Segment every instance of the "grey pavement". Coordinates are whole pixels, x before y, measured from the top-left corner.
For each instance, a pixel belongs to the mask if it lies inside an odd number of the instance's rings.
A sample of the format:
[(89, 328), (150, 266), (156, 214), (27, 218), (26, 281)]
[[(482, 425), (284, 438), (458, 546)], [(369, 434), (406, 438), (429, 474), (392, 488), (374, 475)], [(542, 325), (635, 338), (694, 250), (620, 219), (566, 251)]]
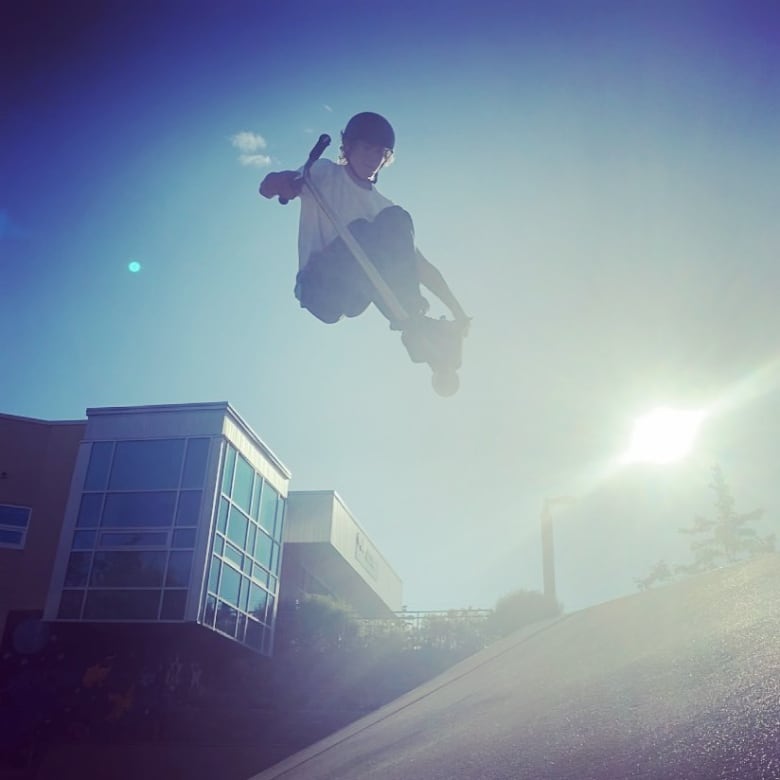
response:
[(512, 635), (455, 666), (442, 675), (336, 733), (255, 776), (253, 780), (545, 780), (627, 780), (632, 779), (683, 780), (749, 778), (780, 780), (780, 555), (772, 555), (590, 608)]

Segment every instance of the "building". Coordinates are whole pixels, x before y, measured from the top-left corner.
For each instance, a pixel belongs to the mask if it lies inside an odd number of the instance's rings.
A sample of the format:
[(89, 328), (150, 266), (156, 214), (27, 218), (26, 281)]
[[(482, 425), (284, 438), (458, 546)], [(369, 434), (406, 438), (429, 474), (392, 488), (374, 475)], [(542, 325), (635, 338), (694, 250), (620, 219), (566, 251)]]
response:
[(307, 592), (329, 593), (367, 617), (390, 616), (401, 606), (401, 582), (334, 491), (297, 492), (288, 497), (290, 471), (230, 405), (225, 402), (88, 409), (86, 421), (49, 422), (0, 414), (0, 630), (10, 609), (40, 612), (45, 623), (196, 624), (267, 656), (271, 654), (278, 605), (286, 589), (292, 602)]
[(305, 593), (329, 593), (365, 617), (390, 616), (401, 604), (401, 582), (334, 491), (289, 493), (290, 471), (228, 403), (89, 408), (83, 421), (47, 421), (0, 414), (0, 720), (0, 767), (24, 770), (23, 777), (139, 777), (154, 767), (159, 776), (245, 777), (321, 735), (322, 724), (284, 713), (284, 658), (271, 662), (280, 601), (294, 605)]
[(85, 428), (85, 421), (54, 422), (0, 415), (0, 638), (10, 609), (41, 612), (45, 602), (63, 520), (64, 510), (70, 489), (73, 466)]
[(288, 498), (287, 521), (284, 534), (284, 551), (281, 598), (283, 602), (296, 601), (306, 594), (322, 594), (346, 601), (362, 616), (368, 618), (392, 618), (402, 607), (402, 584), (400, 579), (371, 541), (338, 494), (333, 491), (291, 491)]

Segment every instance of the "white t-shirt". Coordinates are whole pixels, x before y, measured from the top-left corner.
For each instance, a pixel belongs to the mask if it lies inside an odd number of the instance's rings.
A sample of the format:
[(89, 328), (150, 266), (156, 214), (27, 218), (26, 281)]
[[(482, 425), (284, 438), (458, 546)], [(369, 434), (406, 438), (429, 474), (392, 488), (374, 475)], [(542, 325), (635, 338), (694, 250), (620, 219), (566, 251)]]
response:
[[(328, 159), (319, 159), (312, 166), (310, 170), (311, 179), (324, 199), (345, 226), (360, 218), (372, 220), (383, 210), (395, 204), (379, 193), (373, 185), (369, 188), (361, 187), (349, 174), (345, 165), (339, 165)], [(304, 267), (313, 253), (321, 250), (338, 236), (337, 230), (319, 207), (305, 185), (300, 195), (301, 205), (298, 245), (299, 253), (299, 270)]]

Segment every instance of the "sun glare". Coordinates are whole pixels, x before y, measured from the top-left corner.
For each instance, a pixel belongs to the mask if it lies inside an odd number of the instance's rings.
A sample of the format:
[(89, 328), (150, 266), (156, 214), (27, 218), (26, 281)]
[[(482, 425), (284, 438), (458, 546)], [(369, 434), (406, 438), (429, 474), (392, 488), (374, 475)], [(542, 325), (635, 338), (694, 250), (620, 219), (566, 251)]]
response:
[(705, 416), (704, 411), (679, 410), (668, 408), (659, 408), (637, 419), (635, 424), (630, 445), (624, 457), (625, 462), (669, 463), (685, 457), (691, 450), (700, 426)]

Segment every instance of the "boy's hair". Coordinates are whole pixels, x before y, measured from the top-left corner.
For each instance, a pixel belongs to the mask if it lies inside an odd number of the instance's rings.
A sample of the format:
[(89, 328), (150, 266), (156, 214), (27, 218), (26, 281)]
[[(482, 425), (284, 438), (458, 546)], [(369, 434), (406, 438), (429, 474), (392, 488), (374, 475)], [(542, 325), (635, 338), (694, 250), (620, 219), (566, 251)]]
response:
[[(342, 138), (342, 144), (340, 147), (339, 155), (336, 162), (341, 165), (345, 165), (349, 162), (345, 153), (344, 142)], [(385, 156), (383, 164), (383, 168), (389, 165), (395, 160), (394, 150), (390, 149), (385, 152)]]

